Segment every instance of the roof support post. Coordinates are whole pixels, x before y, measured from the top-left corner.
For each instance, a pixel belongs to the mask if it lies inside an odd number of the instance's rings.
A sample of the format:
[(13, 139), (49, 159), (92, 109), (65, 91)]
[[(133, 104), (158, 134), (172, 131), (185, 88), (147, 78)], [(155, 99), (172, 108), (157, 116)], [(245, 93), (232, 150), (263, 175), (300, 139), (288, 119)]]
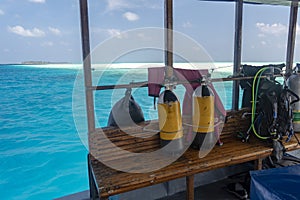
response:
[[(234, 50), (234, 62), (233, 75), (236, 76), (240, 71), (241, 62), (242, 38), (242, 31), (243, 11), (243, 0), (236, 0), (235, 23), (235, 31)], [(235, 81), (233, 82), (232, 101), (232, 109), (234, 110), (238, 110), (239, 106), (239, 81)]]
[(289, 74), (292, 72), (293, 63), (294, 57), (295, 41), (296, 33), (297, 17), (298, 11), (298, 0), (293, 0), (291, 3), (290, 12), (289, 27), (288, 38), (287, 47), (286, 66), (286, 73)]
[(80, 12), (81, 26), (82, 48), (83, 63), (84, 71), (85, 95), (86, 97), (87, 121), (88, 123), (88, 132), (90, 133), (95, 131), (95, 125), (94, 104), (93, 98), (92, 81), (91, 65), (90, 50), (89, 30), (88, 9), (88, 5), (87, 0), (79, 0), (80, 2)]
[(165, 24), (165, 31), (164, 29), (165, 35), (165, 77), (165, 81), (170, 81), (173, 76), (173, 0), (165, 0)]

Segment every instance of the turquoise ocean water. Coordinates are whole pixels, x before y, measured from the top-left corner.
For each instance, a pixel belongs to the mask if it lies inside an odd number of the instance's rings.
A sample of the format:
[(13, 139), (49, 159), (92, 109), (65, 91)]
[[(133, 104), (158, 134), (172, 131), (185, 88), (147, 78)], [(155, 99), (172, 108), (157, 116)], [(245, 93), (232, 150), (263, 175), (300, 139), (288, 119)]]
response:
[[(0, 187), (1, 199), (51, 199), (82, 191), (88, 189), (88, 183), (86, 159), (87, 150), (80, 140), (74, 121), (72, 107), (74, 83), (81, 65), (73, 66), (33, 66), (11, 65), (0, 65), (0, 172)], [(147, 81), (147, 69), (120, 69), (116, 68), (104, 71), (100, 69), (92, 72), (94, 77), (103, 76), (98, 83), (105, 84), (128, 83), (132, 81)], [(124, 95), (125, 90), (109, 90), (96, 92), (95, 97), (96, 118), (100, 126), (105, 126), (112, 105)], [(146, 88), (133, 89), (133, 95), (142, 108), (147, 119), (152, 119), (158, 117), (153, 107), (153, 98), (148, 97)], [(220, 85), (216, 84), (217, 89), (226, 108), (231, 108), (231, 91), (232, 83), (228, 82)], [(176, 90), (181, 100), (185, 89), (180, 85)], [(229, 76), (231, 69), (227, 69), (218, 76)], [(86, 125), (85, 114), (81, 113), (82, 123)], [(84, 101), (83, 95), (80, 99)]]
[(0, 144), (0, 187), (1, 199), (50, 199), (71, 193), (87, 189), (86, 158), (87, 151), (80, 141), (77, 135), (72, 116), (72, 90), (77, 71), (68, 69), (56, 69), (36, 68), (21, 66), (0, 66)]

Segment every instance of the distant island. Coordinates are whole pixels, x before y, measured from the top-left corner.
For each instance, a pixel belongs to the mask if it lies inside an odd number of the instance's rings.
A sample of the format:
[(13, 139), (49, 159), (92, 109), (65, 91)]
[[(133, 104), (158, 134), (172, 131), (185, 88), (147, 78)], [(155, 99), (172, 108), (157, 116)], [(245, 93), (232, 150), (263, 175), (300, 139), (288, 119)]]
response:
[(72, 63), (66, 62), (56, 62), (42, 61), (24, 61), (20, 64), (25, 65), (37, 65), (52, 64), (70, 64)]

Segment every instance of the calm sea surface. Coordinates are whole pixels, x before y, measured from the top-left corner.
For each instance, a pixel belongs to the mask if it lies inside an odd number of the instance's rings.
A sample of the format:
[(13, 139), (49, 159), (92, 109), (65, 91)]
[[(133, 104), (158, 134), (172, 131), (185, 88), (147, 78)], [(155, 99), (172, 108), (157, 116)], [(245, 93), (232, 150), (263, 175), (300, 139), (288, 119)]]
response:
[[(88, 189), (87, 167), (86, 162), (87, 150), (80, 140), (74, 121), (72, 109), (74, 83), (79, 70), (74, 67), (64, 68), (40, 67), (13, 65), (0, 65), (0, 187), (1, 199), (51, 199), (78, 192)], [(147, 74), (145, 69), (134, 69), (130, 71), (126, 69), (100, 70), (93, 71), (93, 77), (103, 76), (98, 83), (104, 84), (127, 83), (133, 81), (147, 81)], [(96, 116), (99, 126), (106, 126), (107, 118), (113, 104), (124, 95), (125, 90), (106, 91), (96, 92), (95, 99)], [(153, 107), (153, 98), (148, 97), (146, 88), (133, 90), (133, 95), (142, 108), (147, 119), (157, 118), (157, 114)], [(231, 83), (221, 84), (216, 86), (223, 101), (226, 107), (230, 109)], [(179, 86), (176, 91), (182, 100), (184, 88)], [(85, 114), (81, 112), (82, 124), (86, 124)], [(84, 96), (78, 97), (84, 102)]]

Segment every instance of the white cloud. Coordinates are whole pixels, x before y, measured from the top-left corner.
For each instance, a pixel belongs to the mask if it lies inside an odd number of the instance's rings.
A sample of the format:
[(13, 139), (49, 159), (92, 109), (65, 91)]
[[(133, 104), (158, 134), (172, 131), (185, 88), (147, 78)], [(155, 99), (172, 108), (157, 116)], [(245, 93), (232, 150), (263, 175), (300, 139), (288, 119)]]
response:
[(47, 42), (43, 42), (41, 45), (45, 47), (47, 46), (50, 47), (54, 45), (54, 43), (50, 41), (45, 41)]
[(265, 34), (261, 33), (260, 34), (259, 32), (258, 37), (262, 38), (266, 37)]
[(265, 46), (267, 43), (266, 41), (261, 41), (261, 45)]
[(96, 33), (94, 34), (102, 33), (108, 31), (106, 29), (98, 28), (100, 27), (95, 27), (91, 26), (90, 29), (91, 33)]
[(52, 27), (48, 27), (49, 31), (55, 35), (61, 35), (61, 31), (59, 29)]
[(107, 33), (112, 37), (116, 36), (118, 38), (122, 38), (121, 33), (122, 32), (118, 29), (107, 29)]
[(269, 25), (271, 24), (260, 23), (256, 23), (256, 26), (260, 32), (259, 34), (259, 38), (260, 37), (266, 34), (271, 35), (279, 36), (287, 33), (287, 26), (284, 25), (280, 23), (276, 23)]
[(4, 15), (6, 13), (4, 11), (0, 9), (0, 15)]
[(148, 41), (146, 42), (152, 41), (157, 39), (154, 38), (156, 37), (150, 34), (144, 33), (140, 32), (142, 33), (137, 33), (136, 36), (133, 37), (137, 37), (138, 41), (142, 41), (140, 42), (144, 41)]
[(162, 4), (158, 1), (159, 2), (149, 1), (148, 0), (145, 2), (145, 6), (148, 8), (158, 10), (164, 9), (163, 8)]
[(104, 12), (109, 12), (113, 11), (118, 10), (132, 9), (134, 8), (139, 9), (141, 8), (146, 9), (144, 8), (151, 9), (160, 9), (160, 11), (163, 7), (160, 1), (139, 0), (105, 0), (107, 4), (106, 7), (106, 11)]
[(46, 0), (29, 0), (29, 2), (36, 3), (46, 3)]
[(191, 28), (192, 26), (191, 22), (188, 21), (183, 23), (183, 28)]
[(104, 29), (102, 28), (92, 27), (91, 29), (91, 33), (95, 34), (99, 34), (104, 35), (111, 37), (116, 37), (120, 39), (125, 38), (128, 36), (127, 34), (123, 32), (119, 29), (111, 28)]
[(127, 12), (123, 14), (123, 17), (129, 21), (135, 21), (139, 20), (139, 16), (136, 14), (132, 12)]
[(25, 28), (21, 26), (17, 26), (11, 27), (9, 25), (8, 30), (9, 31), (16, 34), (20, 35), (24, 37), (44, 37), (46, 35), (45, 32), (37, 28), (33, 28), (32, 30), (26, 29)]
[(61, 41), (59, 44), (63, 46), (68, 46), (70, 44), (64, 41)]
[(125, 8), (129, 8), (130, 6), (128, 2), (125, 1), (127, 0), (107, 0), (107, 9), (108, 11), (119, 10)]

